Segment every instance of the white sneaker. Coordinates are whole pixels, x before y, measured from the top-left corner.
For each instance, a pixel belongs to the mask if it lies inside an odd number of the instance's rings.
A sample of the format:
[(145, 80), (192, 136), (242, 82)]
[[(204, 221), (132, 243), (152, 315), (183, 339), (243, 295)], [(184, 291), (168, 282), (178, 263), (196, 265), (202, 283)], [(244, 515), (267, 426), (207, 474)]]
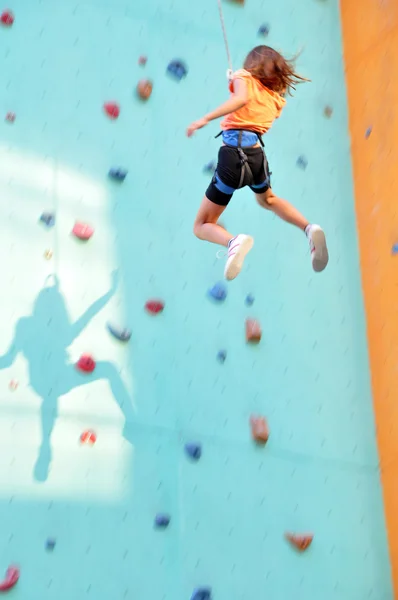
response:
[(320, 272), (324, 270), (328, 263), (329, 258), (328, 253), (325, 236), (324, 232), (320, 226), (315, 224), (311, 224), (306, 233), (308, 238), (311, 252), (313, 270), (316, 272)]
[(250, 251), (253, 246), (254, 242), (253, 238), (251, 236), (243, 234), (238, 234), (231, 242), (228, 248), (228, 256), (224, 272), (225, 279), (230, 280), (234, 280), (241, 271), (246, 254)]

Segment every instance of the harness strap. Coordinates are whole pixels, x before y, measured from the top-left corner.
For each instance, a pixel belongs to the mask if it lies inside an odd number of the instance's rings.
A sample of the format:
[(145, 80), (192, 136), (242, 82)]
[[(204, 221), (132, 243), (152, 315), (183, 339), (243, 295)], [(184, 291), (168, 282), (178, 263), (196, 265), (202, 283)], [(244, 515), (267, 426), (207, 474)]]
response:
[[(239, 130), (238, 139), (238, 146), (232, 146), (228, 144), (224, 144), (228, 147), (235, 149), (238, 153), (240, 158), (241, 164), (241, 171), (238, 189), (240, 189), (243, 185), (244, 180), (245, 176), (245, 172), (247, 172), (249, 177), (249, 185), (254, 183), (254, 179), (253, 174), (251, 169), (248, 163), (248, 158), (243, 150), (241, 145), (242, 141), (243, 132), (248, 130)], [(261, 135), (256, 132), (252, 132), (256, 134), (258, 139), (263, 149), (264, 159), (264, 169), (266, 175), (267, 173), (267, 162), (266, 157), (264, 151), (264, 144)], [(220, 137), (224, 131), (220, 131), (215, 137), (216, 138)]]

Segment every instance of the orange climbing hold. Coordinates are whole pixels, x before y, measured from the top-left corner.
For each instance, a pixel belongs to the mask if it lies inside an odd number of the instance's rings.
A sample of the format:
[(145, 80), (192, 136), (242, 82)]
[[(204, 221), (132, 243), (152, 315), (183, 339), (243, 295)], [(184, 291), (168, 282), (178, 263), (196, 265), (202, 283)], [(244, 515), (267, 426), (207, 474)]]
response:
[(76, 222), (73, 228), (72, 232), (74, 236), (81, 240), (82, 240), (86, 241), (90, 239), (94, 233), (94, 229), (90, 226), (84, 223), (78, 222)]
[(137, 86), (137, 93), (141, 100), (148, 100), (150, 97), (152, 92), (153, 86), (152, 82), (150, 80), (145, 79), (141, 80), (140, 80)]
[(268, 441), (269, 435), (269, 430), (267, 422), (264, 417), (253, 417), (253, 415), (250, 419), (251, 430), (253, 439), (259, 443), (264, 444)]
[(261, 325), (257, 320), (248, 318), (246, 321), (246, 341), (252, 343), (259, 343), (261, 339), (262, 335)]
[(7, 570), (4, 580), (0, 584), (0, 591), (7, 591), (14, 587), (18, 581), (20, 576), (20, 571), (18, 567), (14, 566), (10, 566)]
[(120, 113), (120, 109), (119, 105), (115, 102), (108, 102), (104, 104), (104, 108), (105, 112), (109, 118), (113, 119), (117, 119), (119, 117)]
[(90, 430), (86, 430), (81, 434), (80, 439), (81, 443), (83, 444), (92, 445), (96, 443), (97, 437), (94, 431)]
[(309, 533), (305, 534), (301, 534), (285, 533), (285, 537), (289, 543), (299, 551), (304, 552), (311, 544), (313, 540), (314, 535)]

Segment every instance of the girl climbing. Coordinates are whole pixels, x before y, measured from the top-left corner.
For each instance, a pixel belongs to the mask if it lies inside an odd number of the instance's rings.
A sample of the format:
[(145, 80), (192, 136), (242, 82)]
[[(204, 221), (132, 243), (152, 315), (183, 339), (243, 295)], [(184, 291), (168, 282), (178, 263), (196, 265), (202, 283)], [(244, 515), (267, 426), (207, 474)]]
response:
[(263, 150), (262, 135), (270, 129), (275, 119), (279, 118), (286, 101), (284, 95), (295, 89), (295, 85), (308, 80), (295, 73), (294, 61), (287, 60), (279, 53), (270, 47), (262, 45), (256, 47), (248, 54), (242, 69), (233, 73), (229, 86), (231, 94), (229, 99), (216, 109), (190, 125), (186, 131), (189, 138), (198, 130), (219, 117), (225, 117), (221, 123), (221, 132), (223, 143), (219, 151), (216, 172), (207, 190), (194, 223), (194, 233), (200, 239), (227, 247), (227, 259), (224, 275), (227, 280), (233, 280), (240, 272), (246, 255), (253, 246), (254, 241), (251, 236), (244, 234), (234, 236), (218, 224), (218, 220), (237, 189), (247, 186), (253, 191), (260, 206), (275, 213), (280, 218), (304, 231), (309, 242), (311, 252), (313, 269), (317, 272), (323, 271), (328, 263), (328, 252), (324, 233), (319, 225), (312, 224), (295, 208), (287, 201), (275, 195), (271, 189), (270, 174), (267, 158)]

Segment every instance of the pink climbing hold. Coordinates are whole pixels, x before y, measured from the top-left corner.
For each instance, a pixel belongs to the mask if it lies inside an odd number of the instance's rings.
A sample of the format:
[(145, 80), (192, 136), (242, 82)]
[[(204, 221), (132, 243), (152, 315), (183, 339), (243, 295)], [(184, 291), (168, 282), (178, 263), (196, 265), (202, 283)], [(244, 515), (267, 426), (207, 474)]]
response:
[(8, 112), (5, 117), (5, 120), (11, 123), (13, 123), (14, 122), (16, 117), (15, 113), (11, 112)]
[(92, 373), (96, 367), (96, 363), (92, 356), (88, 354), (83, 354), (75, 365), (78, 370), (85, 373)]
[(9, 10), (4, 10), (6, 11), (3, 11), (0, 17), (0, 21), (2, 25), (10, 27), (14, 22), (14, 17), (13, 13)]
[(118, 104), (114, 102), (109, 102), (104, 104), (104, 109), (108, 117), (112, 119), (116, 119), (119, 117), (120, 113), (120, 108)]
[(140, 66), (145, 66), (147, 62), (147, 57), (143, 55), (142, 54), (139, 58), (138, 62)]
[(4, 580), (0, 584), (0, 591), (7, 591), (14, 587), (18, 581), (20, 576), (20, 571), (18, 567), (14, 566), (11, 566), (7, 569)]
[(86, 241), (90, 239), (94, 233), (94, 229), (90, 226), (87, 224), (79, 222), (76, 222), (73, 228), (72, 232), (74, 236), (81, 240), (82, 240)]
[(164, 308), (164, 303), (160, 300), (151, 300), (146, 302), (145, 307), (146, 311), (151, 314), (155, 315), (162, 312)]

